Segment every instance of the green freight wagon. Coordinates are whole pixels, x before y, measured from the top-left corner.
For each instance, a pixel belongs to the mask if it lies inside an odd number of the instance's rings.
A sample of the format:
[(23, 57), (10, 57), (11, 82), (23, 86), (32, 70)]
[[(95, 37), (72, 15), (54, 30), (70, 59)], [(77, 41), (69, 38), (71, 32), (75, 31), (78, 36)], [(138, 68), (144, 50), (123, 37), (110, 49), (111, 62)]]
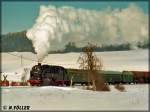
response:
[(68, 74), (70, 81), (72, 78), (73, 84), (74, 86), (75, 82), (77, 84), (83, 84), (81, 85), (86, 84), (87, 86), (88, 80), (88, 74), (87, 70), (75, 69), (68, 69)]
[(130, 83), (134, 82), (134, 76), (133, 78), (134, 74), (130, 71), (123, 71), (122, 74), (122, 83), (126, 83), (130, 84)]
[[(88, 82), (88, 71), (87, 70), (75, 69), (68, 69), (68, 75), (70, 78), (70, 80), (72, 76), (73, 78), (72, 79), (73, 83), (87, 84)], [(106, 83), (113, 84), (121, 83), (122, 81), (122, 72), (116, 71), (99, 71), (99, 75), (101, 75)]]
[(116, 71), (101, 71), (100, 73), (103, 77), (106, 83), (113, 84), (121, 83), (122, 81), (122, 72)]

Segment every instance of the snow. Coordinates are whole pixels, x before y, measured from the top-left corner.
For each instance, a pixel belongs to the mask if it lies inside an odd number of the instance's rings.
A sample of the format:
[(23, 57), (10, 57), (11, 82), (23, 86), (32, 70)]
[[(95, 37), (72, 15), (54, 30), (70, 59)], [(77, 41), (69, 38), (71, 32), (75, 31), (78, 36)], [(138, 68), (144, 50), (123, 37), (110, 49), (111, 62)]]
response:
[[(17, 71), (13, 72), (7, 72), (1, 73), (1, 80), (3, 80), (4, 79), (3, 74), (4, 76), (7, 75), (7, 80), (9, 80), (11, 84), (12, 81), (20, 82), (23, 75), (24, 73), (26, 78), (24, 79), (27, 80), (30, 78), (30, 68), (21, 68)], [(27, 70), (24, 70), (25, 69)]]
[(2, 87), (2, 105), (15, 105), (26, 106), (30, 106), (31, 110), (94, 110), (123, 110), (148, 110), (148, 85), (125, 85), (126, 89), (126, 92), (120, 92), (116, 90), (112, 85), (111, 87), (111, 91), (109, 92), (101, 92), (88, 90), (78, 89), (80, 88), (62, 87), (49, 86), (41, 87)]
[[(126, 70), (142, 70), (146, 71), (149, 70), (148, 57), (148, 49), (137, 49), (139, 50), (122, 51), (104, 52), (96, 52), (96, 54), (100, 59), (101, 57), (104, 66), (103, 70), (115, 70), (119, 71)], [(78, 68), (79, 66), (78, 62), (77, 64), (78, 57), (79, 57), (81, 53), (75, 53), (71, 52), (73, 53), (55, 54), (50, 54), (44, 59), (43, 63), (51, 64), (55, 65), (59, 65), (63, 66), (67, 68)], [(23, 60), (23, 64), (21, 67), (21, 59), (17, 57), (10, 55), (6, 53), (1, 53), (2, 59), (2, 72), (8, 72), (17, 71), (21, 68), (23, 67), (30, 68), (34, 65), (38, 63), (37, 62), (28, 60)], [(11, 54), (14, 54), (19, 56), (21, 55), (26, 58), (32, 59), (33, 60), (37, 60), (37, 56), (34, 54), (30, 52), (11, 52)]]

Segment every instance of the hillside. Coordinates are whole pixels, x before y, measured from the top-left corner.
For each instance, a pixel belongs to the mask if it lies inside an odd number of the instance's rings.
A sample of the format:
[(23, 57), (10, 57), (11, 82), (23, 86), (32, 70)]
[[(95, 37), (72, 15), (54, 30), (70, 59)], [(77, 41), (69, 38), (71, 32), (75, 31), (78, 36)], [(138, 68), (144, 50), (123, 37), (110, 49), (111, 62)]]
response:
[(23, 32), (9, 33), (5, 35), (2, 35), (1, 42), (2, 42), (1, 45), (2, 45), (1, 48), (2, 52), (11, 52), (16, 51), (20, 52), (24, 51), (25, 52), (34, 52), (34, 47), (33, 49), (31, 41), (27, 39), (26, 35), (26, 31), (21, 31)]
[[(1, 51), (4, 52), (15, 52), (13, 51), (22, 52), (34, 52), (34, 47), (33, 49), (32, 43), (31, 41), (27, 39), (26, 35), (26, 31), (22, 31), (20, 32), (10, 33), (3, 35), (2, 34), (1, 43)], [(133, 46), (131, 44), (127, 43), (126, 44), (110, 45), (101, 45), (103, 46), (97, 45), (97, 46), (95, 50), (96, 52), (109, 51), (118, 51), (131, 50)], [(73, 42), (69, 42), (69, 43), (65, 45), (63, 50), (52, 51), (49, 53), (58, 53), (75, 52), (81, 52), (83, 47), (79, 47), (75, 45), (77, 44)], [(149, 44), (148, 41), (143, 43), (139, 42), (137, 43), (137, 47), (140, 48), (148, 48)]]

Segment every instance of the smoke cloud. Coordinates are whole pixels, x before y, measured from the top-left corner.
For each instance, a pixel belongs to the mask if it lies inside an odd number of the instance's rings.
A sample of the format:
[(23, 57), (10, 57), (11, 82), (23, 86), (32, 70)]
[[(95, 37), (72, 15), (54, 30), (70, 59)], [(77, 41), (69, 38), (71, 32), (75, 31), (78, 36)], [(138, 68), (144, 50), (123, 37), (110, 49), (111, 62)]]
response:
[(27, 31), (27, 36), (32, 42), (38, 57), (39, 61), (42, 61), (47, 54), (48, 54), (50, 50), (55, 50), (64, 48), (64, 47), (69, 41), (74, 42), (79, 46), (83, 46), (87, 44), (87, 42), (93, 43), (98, 45), (99, 46), (103, 44), (104, 45), (116, 44), (129, 43), (133, 44), (133, 47), (137, 42), (148, 41), (148, 14), (145, 14), (140, 8), (133, 4), (130, 4), (128, 8), (120, 9), (115, 9), (107, 8), (104, 10), (97, 10), (77, 9), (73, 7), (61, 7), (57, 8), (54, 6), (41, 6), (40, 9), (39, 15), (35, 23), (32, 28)]

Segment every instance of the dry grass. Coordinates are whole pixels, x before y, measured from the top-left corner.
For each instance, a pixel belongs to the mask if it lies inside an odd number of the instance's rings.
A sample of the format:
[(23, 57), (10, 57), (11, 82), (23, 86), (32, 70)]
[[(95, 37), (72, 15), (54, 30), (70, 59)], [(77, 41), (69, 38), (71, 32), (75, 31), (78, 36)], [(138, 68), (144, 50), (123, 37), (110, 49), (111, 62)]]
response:
[(110, 91), (110, 89), (108, 85), (106, 84), (105, 83), (105, 82), (102, 76), (100, 76), (102, 75), (97, 72), (94, 72), (90, 74), (93, 74), (91, 76), (93, 77), (91, 78), (93, 81), (93, 85), (92, 90), (97, 91)]
[(125, 87), (121, 84), (116, 84), (114, 87), (121, 92), (125, 92), (126, 91)]
[(104, 83), (99, 83), (96, 88), (97, 91), (110, 91), (110, 90), (109, 86)]

